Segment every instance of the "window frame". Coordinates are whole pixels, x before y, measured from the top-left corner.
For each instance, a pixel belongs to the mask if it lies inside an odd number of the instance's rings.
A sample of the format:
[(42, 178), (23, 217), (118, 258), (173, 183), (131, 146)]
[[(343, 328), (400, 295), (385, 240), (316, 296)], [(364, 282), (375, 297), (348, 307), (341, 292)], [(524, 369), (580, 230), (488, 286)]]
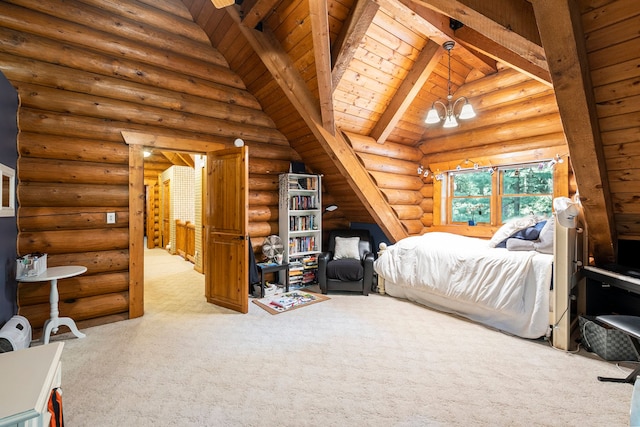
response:
[(15, 216), (15, 203), (16, 197), (15, 193), (16, 189), (16, 178), (15, 169), (0, 163), (0, 217), (11, 217)]
[[(492, 196), (491, 201), (491, 218), (490, 223), (481, 223), (476, 226), (469, 226), (465, 223), (457, 222), (452, 224), (449, 203), (449, 172), (458, 171), (458, 166), (463, 166), (463, 170), (471, 168), (465, 166), (470, 163), (470, 159), (462, 159), (436, 163), (429, 163), (425, 161), (434, 176), (432, 181), (433, 187), (433, 217), (432, 226), (445, 230), (480, 236), (488, 236), (501, 226), (497, 212), (501, 212), (501, 208)], [(551, 147), (523, 152), (484, 157), (476, 159), (480, 169), (491, 167), (496, 170), (500, 168), (510, 168), (520, 165), (527, 165), (550, 161), (560, 153), (566, 153), (566, 148), (556, 147)], [(560, 163), (556, 163), (553, 168), (553, 198), (560, 197), (568, 197), (576, 192), (575, 181), (570, 179), (569, 160), (566, 154), (561, 154), (564, 161)], [(498, 173), (493, 173), (493, 180), (498, 180)], [(442, 178), (436, 180), (435, 175)], [(466, 231), (455, 231), (464, 229)]]
[[(481, 171), (473, 169), (468, 170), (452, 170), (446, 172), (447, 186), (447, 196), (444, 204), (446, 213), (446, 224), (453, 225), (464, 225), (467, 221), (455, 222), (453, 220), (453, 209), (452, 200), (455, 198), (454, 193), (454, 180), (450, 178), (455, 174), (483, 173), (489, 173), (483, 170)], [(490, 220), (489, 224), (493, 224), (495, 220), (494, 216), (496, 212), (495, 205), (496, 201), (495, 200), (494, 190), (496, 189), (496, 173), (492, 173), (491, 180), (492, 193), (488, 196), (470, 196), (465, 198), (489, 198), (490, 212)], [(480, 223), (484, 225), (488, 223)]]

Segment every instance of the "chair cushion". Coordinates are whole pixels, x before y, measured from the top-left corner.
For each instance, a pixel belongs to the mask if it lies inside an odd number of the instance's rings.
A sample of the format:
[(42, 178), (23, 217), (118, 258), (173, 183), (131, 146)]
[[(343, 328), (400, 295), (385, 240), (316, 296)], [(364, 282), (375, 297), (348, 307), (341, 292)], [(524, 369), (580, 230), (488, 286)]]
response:
[(364, 278), (364, 269), (362, 264), (359, 260), (349, 259), (341, 259), (337, 260), (332, 260), (327, 263), (327, 278), (335, 280), (346, 281), (358, 281)]
[(360, 258), (359, 247), (360, 237), (335, 237), (335, 249), (333, 258), (336, 260), (343, 259), (354, 259), (359, 260)]

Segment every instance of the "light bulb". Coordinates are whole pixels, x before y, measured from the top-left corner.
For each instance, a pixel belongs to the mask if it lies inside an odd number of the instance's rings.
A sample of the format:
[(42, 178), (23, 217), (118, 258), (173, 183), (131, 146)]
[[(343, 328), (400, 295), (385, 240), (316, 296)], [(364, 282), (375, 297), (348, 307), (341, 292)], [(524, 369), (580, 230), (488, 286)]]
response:
[(430, 124), (434, 124), (440, 122), (440, 118), (437, 111), (433, 105), (432, 107), (429, 111), (427, 116), (425, 120), (425, 123)]
[(463, 106), (460, 113), (459, 118), (464, 120), (474, 118), (476, 115), (475, 111), (474, 111), (472, 106), (470, 103), (466, 102)]
[(443, 125), (443, 128), (451, 128), (459, 126), (457, 121), (453, 115), (448, 115), (450, 116), (447, 116)]

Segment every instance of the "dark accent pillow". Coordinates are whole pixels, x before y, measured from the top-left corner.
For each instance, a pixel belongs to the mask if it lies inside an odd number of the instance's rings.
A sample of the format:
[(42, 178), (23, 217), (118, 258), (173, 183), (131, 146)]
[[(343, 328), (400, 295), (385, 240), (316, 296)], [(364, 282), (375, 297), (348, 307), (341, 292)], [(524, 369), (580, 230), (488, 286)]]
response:
[(344, 281), (358, 281), (362, 279), (364, 275), (364, 270), (360, 260), (348, 259), (341, 259), (337, 260), (332, 260), (327, 263), (327, 277), (330, 279)]
[[(536, 223), (535, 225), (518, 231), (509, 237), (523, 240), (529, 240), (531, 241), (539, 239), (540, 232), (543, 228), (547, 221), (547, 220)], [(505, 239), (495, 247), (506, 248), (507, 246), (507, 239)]]

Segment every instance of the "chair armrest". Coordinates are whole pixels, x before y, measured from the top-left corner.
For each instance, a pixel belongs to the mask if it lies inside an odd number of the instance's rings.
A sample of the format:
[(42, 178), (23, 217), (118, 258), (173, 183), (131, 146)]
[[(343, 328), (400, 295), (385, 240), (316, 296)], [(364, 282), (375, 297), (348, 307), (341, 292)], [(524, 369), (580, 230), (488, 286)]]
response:
[(332, 252), (323, 252), (318, 255), (318, 266), (319, 264), (319, 267), (322, 262), (326, 267), (326, 263), (327, 263), (331, 260), (333, 256)]
[(321, 289), (322, 293), (327, 293), (327, 266), (328, 262), (332, 259), (332, 252), (322, 252), (318, 257), (318, 272), (317, 277), (318, 283)]
[(363, 294), (368, 295), (369, 290), (372, 290), (373, 286), (373, 276), (374, 270), (373, 266), (374, 262), (374, 254), (371, 252), (366, 252), (364, 255), (362, 260), (363, 264), (364, 273), (363, 282)]
[(374, 256), (373, 252), (365, 252), (362, 257), (362, 261), (364, 265), (365, 264), (369, 263), (373, 264), (374, 260)]

